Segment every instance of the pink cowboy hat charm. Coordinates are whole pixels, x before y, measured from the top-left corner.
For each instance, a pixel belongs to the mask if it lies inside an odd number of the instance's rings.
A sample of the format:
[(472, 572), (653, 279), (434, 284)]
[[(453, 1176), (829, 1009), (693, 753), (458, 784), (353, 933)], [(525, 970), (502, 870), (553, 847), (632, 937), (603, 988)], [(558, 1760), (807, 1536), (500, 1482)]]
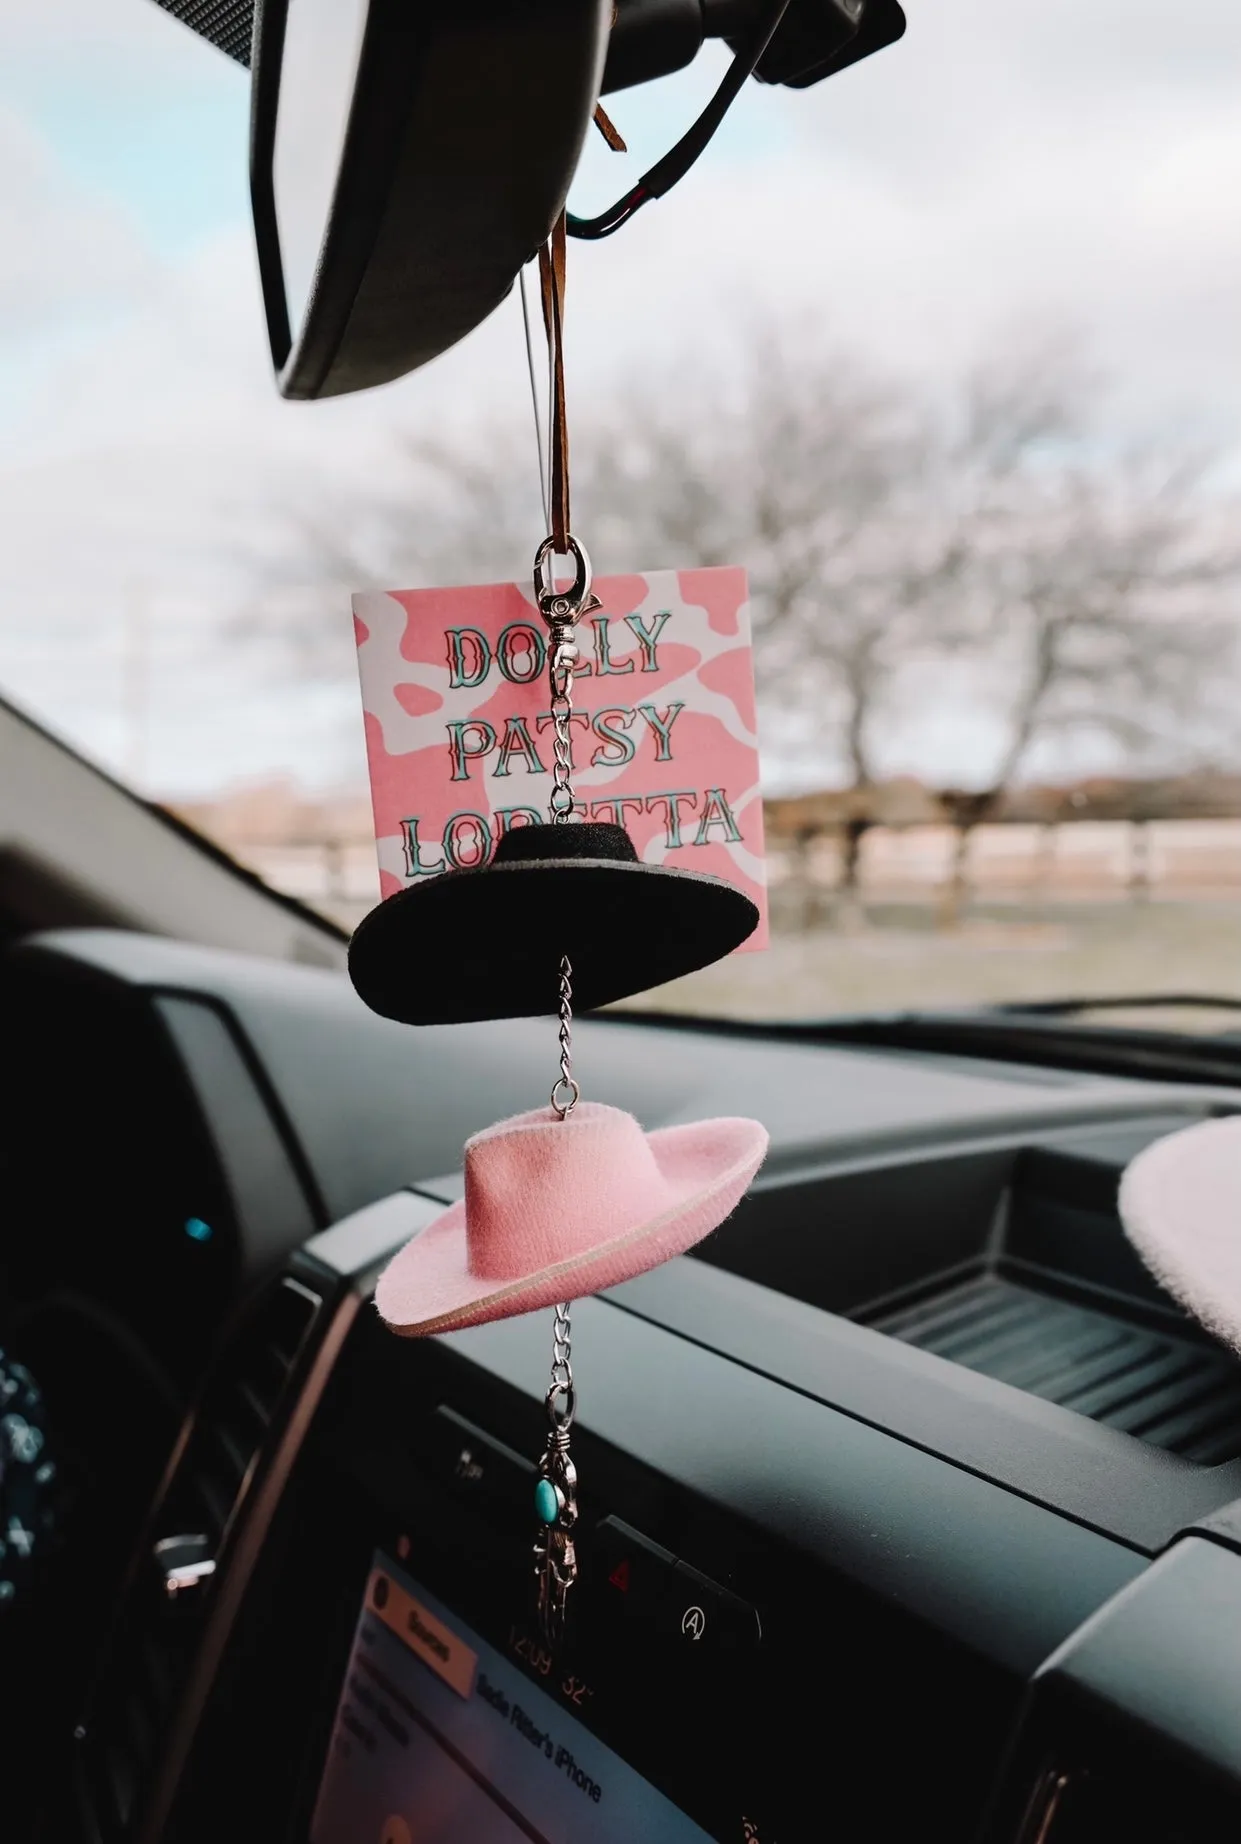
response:
[(644, 1133), (634, 1116), (611, 1106), (583, 1101), (562, 1119), (550, 1106), (502, 1121), (473, 1137), (465, 1148), (465, 1196), (401, 1249), (380, 1277), (374, 1299), (389, 1327), (407, 1337), (443, 1332), (544, 1307), (616, 1285), (686, 1251), (726, 1219), (739, 1202), (766, 1154), (769, 1135), (757, 1121), (741, 1118), (716, 1119)]

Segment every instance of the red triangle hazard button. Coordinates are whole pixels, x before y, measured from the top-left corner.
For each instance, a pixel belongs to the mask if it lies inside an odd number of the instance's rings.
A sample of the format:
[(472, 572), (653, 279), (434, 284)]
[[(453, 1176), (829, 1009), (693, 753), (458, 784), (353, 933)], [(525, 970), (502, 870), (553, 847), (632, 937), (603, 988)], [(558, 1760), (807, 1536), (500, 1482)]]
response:
[(620, 1591), (628, 1593), (630, 1585), (630, 1565), (628, 1559), (622, 1559), (613, 1570), (608, 1578), (611, 1585)]

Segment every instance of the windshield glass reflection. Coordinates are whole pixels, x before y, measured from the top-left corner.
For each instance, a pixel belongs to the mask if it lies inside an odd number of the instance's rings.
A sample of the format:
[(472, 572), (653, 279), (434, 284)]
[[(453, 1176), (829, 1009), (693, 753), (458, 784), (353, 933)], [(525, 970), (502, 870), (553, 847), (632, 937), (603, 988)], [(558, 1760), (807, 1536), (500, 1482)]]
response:
[[(1231, 222), (1241, 167), (1233, 20), (1220, 0), (1188, 0), (1170, 45), (1163, 17), (1113, 6), (949, 0), (912, 15), (902, 43), (804, 94), (750, 85), (701, 166), (611, 243), (571, 249), (569, 348), (576, 521), (601, 572), (735, 562), (750, 570), (771, 887), (772, 949), (723, 962), (640, 1003), (753, 1017), (1113, 995), (1241, 996), (1241, 733), (1238, 729), (1239, 248)], [(173, 807), (270, 881), (352, 927), (378, 893), (349, 604), (352, 590), (524, 578), (543, 526), (519, 302), (512, 298), (462, 348), (390, 389), (317, 405), (282, 404), (270, 380), (248, 216), (246, 73), (154, 7), (127, 0), (47, 0), (7, 7), (0, 23), (0, 105), (8, 258), (1, 288), (0, 684), (9, 696), (148, 796)], [(718, 46), (677, 77), (609, 99), (628, 157), (592, 139), (573, 200), (586, 213), (618, 195), (703, 103), (722, 70)], [(297, 317), (330, 189), (332, 135), (311, 155), (288, 115), (278, 191)], [(1237, 1029), (1230, 1013), (1137, 1006), (1141, 1028)], [(357, 34), (351, 5), (334, 70), (307, 71), (305, 94), (340, 95)]]

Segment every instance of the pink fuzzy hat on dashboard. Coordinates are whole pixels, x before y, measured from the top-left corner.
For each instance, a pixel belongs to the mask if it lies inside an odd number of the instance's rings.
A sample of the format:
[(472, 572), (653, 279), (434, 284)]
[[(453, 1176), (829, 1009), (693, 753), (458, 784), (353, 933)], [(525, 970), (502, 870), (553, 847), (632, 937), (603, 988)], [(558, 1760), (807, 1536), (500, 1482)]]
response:
[(1241, 1353), (1241, 1115), (1209, 1119), (1156, 1140), (1138, 1155), (1124, 1171), (1119, 1193), (1119, 1210), (1127, 1235), (1159, 1282), (1214, 1335)]
[(741, 1118), (716, 1119), (644, 1133), (634, 1116), (611, 1106), (581, 1102), (563, 1119), (550, 1107), (507, 1119), (471, 1138), (465, 1149), (465, 1196), (405, 1245), (381, 1275), (375, 1293), (377, 1309), (392, 1329), (405, 1336), (439, 1333), (533, 1310), (619, 1284), (687, 1250), (723, 1222), (739, 1202), (767, 1151), (768, 1133), (757, 1121)]

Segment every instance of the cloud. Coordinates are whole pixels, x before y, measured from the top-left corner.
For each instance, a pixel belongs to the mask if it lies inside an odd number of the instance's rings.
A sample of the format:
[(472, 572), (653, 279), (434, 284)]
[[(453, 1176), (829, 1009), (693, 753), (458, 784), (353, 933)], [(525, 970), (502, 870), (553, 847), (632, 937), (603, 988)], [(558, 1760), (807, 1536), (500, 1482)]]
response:
[(1221, 0), (1187, 0), (1172, 36), (1159, 9), (1101, 0), (1071, 10), (1062, 0), (956, 0), (912, 13), (907, 39), (839, 78), (800, 95), (779, 97), (792, 132), (766, 159), (709, 155), (675, 193), (646, 209), (627, 231), (624, 257), (603, 243), (578, 268), (609, 270), (591, 307), (624, 340), (667, 346), (672, 328), (696, 327), (706, 338), (744, 302), (806, 306), (867, 349), (930, 376), (948, 371), (1011, 324), (1040, 321), (1077, 327), (1094, 342), (1135, 419), (1236, 422), (1241, 400), (1235, 329), (1241, 302), (1241, 246), (1232, 227), (1241, 160), (1232, 75), (1236, 56), (1221, 56), (1236, 20)]
[[(1233, 202), (1241, 192), (1241, 140), (1231, 87), (1233, 12), (1219, 0), (1185, 0), (1173, 33), (1152, 0), (1004, 0), (923, 0), (902, 44), (805, 94), (749, 88), (713, 149), (671, 196), (647, 207), (617, 239), (571, 249), (568, 306), (570, 412), (584, 425), (592, 405), (638, 364), (673, 388), (687, 357), (722, 362), (747, 317), (807, 317), (862, 354), (937, 387), (1012, 329), (1065, 326), (1081, 332), (1115, 382), (1117, 412), (1128, 428), (1226, 432), (1241, 420), (1241, 371), (1236, 354), (1241, 265)], [(146, 0), (0, 0), (0, 228), (9, 276), (0, 280), (0, 369), (23, 369), (20, 394), (0, 420), (0, 678), (116, 758), (118, 659), (136, 581), (151, 598), (164, 706), (153, 731), (152, 774), (169, 786), (203, 785), (263, 758), (314, 770), (355, 697), (346, 644), (336, 697), (279, 691), (212, 634), (250, 595), (246, 555), (292, 511), (355, 503), (371, 489), (391, 495), (393, 445), (402, 434), (441, 435), (529, 417), (520, 314), (515, 301), (434, 366), (379, 393), (316, 406), (280, 403), (270, 378), (249, 228), (241, 217), (187, 244), (136, 229), (134, 195), (91, 182), (59, 156), (56, 95), (80, 95), (92, 68), (127, 74), (117, 98), (105, 82), (73, 138), (76, 151), (120, 134), (144, 85), (166, 111), (180, 97), (245, 79)], [(676, 81), (614, 98), (613, 113), (641, 151), (629, 164), (592, 146), (579, 191), (588, 206), (614, 196), (686, 125), (720, 70), (718, 56)], [(204, 118), (195, 159), (228, 167), (245, 157), (233, 103)], [(37, 104), (24, 111), (13, 72), (38, 70)], [(305, 570), (293, 537), (282, 541), (290, 581)]]
[(78, 185), (42, 135), (11, 107), (0, 106), (0, 340), (11, 342), (37, 335), (44, 339), (72, 325), (91, 322), (133, 303), (152, 270), (150, 255), (123, 204)]
[(147, 75), (159, 77), (196, 72), (206, 58), (226, 62), (225, 57), (151, 0), (0, 0), (0, 31), (6, 47), (6, 63), (17, 57), (40, 63), (55, 59), (62, 69), (120, 57), (137, 60)]

